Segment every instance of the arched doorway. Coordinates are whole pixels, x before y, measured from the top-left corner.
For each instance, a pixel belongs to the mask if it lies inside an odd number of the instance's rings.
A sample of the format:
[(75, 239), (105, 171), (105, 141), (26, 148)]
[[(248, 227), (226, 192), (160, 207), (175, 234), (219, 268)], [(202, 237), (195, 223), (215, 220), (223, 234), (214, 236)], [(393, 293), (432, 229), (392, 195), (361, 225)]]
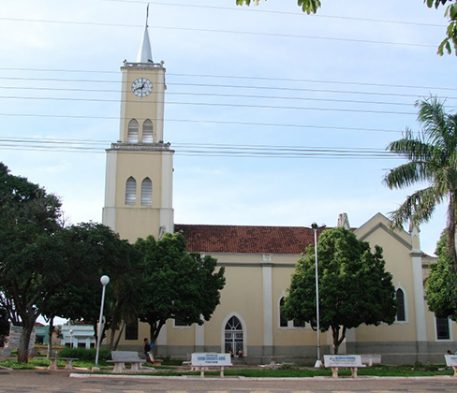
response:
[(244, 353), (244, 339), (243, 328), (240, 320), (236, 316), (232, 316), (227, 322), (225, 326), (225, 334), (224, 347), (226, 353), (233, 353), (231, 354), (238, 357), (242, 357)]

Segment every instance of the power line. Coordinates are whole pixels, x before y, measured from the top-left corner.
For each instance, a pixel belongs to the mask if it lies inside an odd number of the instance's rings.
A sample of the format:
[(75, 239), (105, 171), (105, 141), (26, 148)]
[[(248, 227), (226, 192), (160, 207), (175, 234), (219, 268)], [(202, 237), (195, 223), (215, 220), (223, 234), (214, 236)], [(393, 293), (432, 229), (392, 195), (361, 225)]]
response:
[[(155, 25), (152, 24), (148, 26), (152, 29), (168, 30), (185, 31), (224, 34), (242, 35), (259, 36), (302, 39), (319, 40), (326, 40), (342, 42), (348, 42), (365, 44), (388, 45), (431, 48), (435, 48), (437, 45), (422, 43), (396, 42), (392, 41), (382, 41), (362, 39), (325, 36), (310, 35), (283, 33), (276, 33), (249, 31), (226, 30), (220, 29), (199, 28)], [(137, 28), (140, 25), (113, 23), (91, 22), (83, 22), (77, 21), (41, 19), (22, 18), (0, 17), (0, 20), (16, 22), (39, 23), (46, 23), (72, 25), (90, 25), (108, 27), (133, 27)]]
[[(234, 126), (240, 126), (253, 127), (251, 126), (262, 127), (289, 128), (300, 128), (323, 129), (343, 131), (370, 132), (393, 133), (401, 133), (404, 131), (398, 130), (381, 128), (361, 127), (346, 127), (342, 126), (320, 125), (307, 124), (287, 123), (259, 122), (228, 121), (205, 119), (183, 119), (165, 118), (165, 122), (191, 123), (202, 124), (212, 124)], [(126, 118), (120, 118), (116, 116), (90, 116), (74, 115), (52, 114), (40, 114), (18, 113), (0, 113), (0, 116), (29, 117), (47, 117), (54, 118), (93, 119), (116, 120), (123, 120)], [(144, 119), (136, 119), (139, 120), (146, 120)], [(152, 120), (159, 120), (157, 119), (149, 119)]]
[(356, 21), (392, 24), (411, 25), (435, 27), (444, 28), (445, 24), (434, 24), (428, 23), (397, 20), (388, 20), (384, 19), (368, 18), (345, 16), (340, 16), (320, 14), (306, 15), (302, 11), (295, 12), (275, 10), (267, 10), (259, 8), (235, 7), (228, 7), (208, 5), (202, 5), (178, 3), (167, 3), (151, 1), (142, 1), (136, 0), (132, 1), (124, 0), (103, 0), (109, 2), (134, 3), (147, 4), (147, 3), (165, 6), (184, 7), (191, 8), (225, 10), (223, 11), (245, 12), (288, 15), (297, 16), (304, 16), (310, 18), (319, 18), (332, 19)]
[[(387, 151), (373, 148), (352, 148), (330, 147), (317, 147), (281, 145), (247, 145), (221, 144), (175, 143), (173, 147), (177, 154), (200, 156), (215, 156), (263, 158), (316, 158), (314, 157), (327, 158), (395, 159), (400, 157)], [(96, 141), (68, 139), (70, 140), (58, 139), (43, 139), (33, 138), (29, 139), (9, 137), (0, 138), (0, 148), (7, 149), (32, 150), (66, 152), (87, 152), (100, 153), (106, 150), (98, 146), (105, 142), (100, 140)]]
[[(209, 78), (230, 79), (239, 79), (258, 80), (269, 81), (292, 82), (301, 82), (316, 83), (354, 85), (365, 86), (388, 87), (402, 88), (421, 89), (442, 90), (457, 91), (457, 87), (441, 86), (416, 85), (402, 84), (377, 83), (354, 81), (328, 80), (301, 78), (290, 78), (266, 77), (255, 75), (235, 75), (213, 74), (178, 73), (167, 72), (168, 77), (169, 76)], [(119, 71), (80, 69), (39, 68), (21, 67), (4, 67), (0, 66), (0, 70), (11, 71), (26, 71), (49, 72), (87, 73), (115, 74), (120, 75)], [(76, 80), (74, 81), (90, 82), (94, 80)], [(68, 79), (58, 79), (57, 80), (68, 81), (73, 81)], [(18, 79), (29, 80), (29, 78), (16, 78)], [(119, 79), (114, 81), (108, 81), (118, 83)], [(95, 82), (107, 82), (105, 81), (99, 81), (95, 80)], [(56, 80), (56, 79), (43, 79), (46, 80)], [(41, 79), (31, 79), (34, 80), (43, 80)]]

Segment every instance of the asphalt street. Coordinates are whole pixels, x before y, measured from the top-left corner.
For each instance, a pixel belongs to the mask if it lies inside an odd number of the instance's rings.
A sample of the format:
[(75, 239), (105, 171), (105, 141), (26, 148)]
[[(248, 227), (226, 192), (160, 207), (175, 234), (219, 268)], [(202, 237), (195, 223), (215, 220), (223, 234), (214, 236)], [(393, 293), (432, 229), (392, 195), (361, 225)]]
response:
[(309, 392), (324, 393), (355, 393), (370, 392), (375, 393), (398, 392), (414, 393), (433, 392), (457, 392), (457, 378), (451, 377), (421, 378), (384, 378), (362, 377), (356, 379), (342, 378), (336, 380), (329, 378), (275, 379), (226, 378), (222, 379), (139, 377), (70, 377), (69, 372), (31, 371), (0, 371), (0, 393), (148, 393), (278, 393), (305, 393)]

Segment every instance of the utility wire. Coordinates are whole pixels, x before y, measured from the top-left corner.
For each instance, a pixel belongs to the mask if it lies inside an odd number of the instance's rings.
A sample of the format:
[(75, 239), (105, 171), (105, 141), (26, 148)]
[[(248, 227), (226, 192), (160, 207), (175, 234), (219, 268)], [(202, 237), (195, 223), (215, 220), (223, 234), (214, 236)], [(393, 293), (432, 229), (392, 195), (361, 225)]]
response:
[[(299, 124), (295, 123), (283, 123), (261, 122), (226, 121), (206, 119), (183, 119), (165, 118), (165, 122), (191, 123), (202, 124), (232, 125), (250, 127), (254, 126), (259, 127), (292, 128), (300, 128), (325, 129), (343, 131), (373, 132), (392, 133), (402, 133), (403, 131), (391, 129), (379, 128), (349, 127), (325, 125)], [(115, 116), (110, 117), (106, 116), (89, 116), (73, 115), (51, 114), (40, 114), (18, 113), (0, 113), (0, 116), (10, 117), (39, 117), (62, 118), (84, 119), (88, 118), (110, 120), (122, 120), (126, 119)], [(161, 119), (148, 119), (151, 120), (163, 120)], [(145, 119), (136, 119), (139, 120), (147, 120)]]
[(102, 0), (108, 2), (131, 3), (149, 4), (165, 6), (182, 7), (202, 9), (211, 9), (227, 11), (242, 12), (273, 14), (277, 14), (297, 16), (304, 16), (306, 17), (344, 20), (381, 23), (389, 24), (412, 25), (444, 28), (445, 24), (434, 24), (428, 23), (397, 20), (388, 20), (384, 19), (368, 18), (345, 16), (340, 16), (320, 14), (306, 15), (297, 9), (297, 12), (274, 10), (266, 10), (261, 8), (235, 7), (230, 7), (207, 5), (201, 5), (185, 3), (166, 3), (146, 0), (146, 1), (135, 0), (131, 1), (125, 0)]
[[(167, 72), (168, 76), (209, 78), (228, 79), (243, 79), (269, 81), (292, 82), (301, 82), (316, 83), (354, 85), (365, 86), (388, 87), (419, 89), (446, 90), (457, 91), (457, 87), (441, 86), (416, 85), (402, 84), (375, 83), (369, 82), (352, 81), (330, 80), (299, 78), (291, 78), (265, 77), (254, 75), (235, 75), (213, 74), (178, 73), (177, 73)], [(80, 69), (39, 68), (21, 67), (6, 67), (0, 66), (0, 70), (11, 71), (25, 71), (48, 72), (82, 73), (87, 73), (114, 74), (119, 75), (119, 71), (100, 70)], [(117, 80), (112, 82), (118, 83), (120, 81)], [(27, 80), (30, 78), (22, 78), (21, 79)]]
[[(435, 48), (434, 44), (419, 43), (401, 42), (372, 40), (352, 38), (347, 38), (326, 36), (308, 35), (299, 34), (277, 33), (231, 30), (200, 28), (169, 26), (151, 25), (148, 26), (152, 29), (183, 31), (239, 35), (260, 36), (284, 38), (306, 39), (315, 40), (327, 40), (341, 42), (347, 42), (367, 44), (405, 46), (412, 47)], [(22, 18), (0, 17), (0, 20), (14, 22), (39, 23), (46, 23), (72, 25), (89, 25), (109, 27), (133, 27), (137, 28), (141, 25), (133, 24), (107, 23), (97, 22), (88, 22), (61, 20), (40, 19)]]

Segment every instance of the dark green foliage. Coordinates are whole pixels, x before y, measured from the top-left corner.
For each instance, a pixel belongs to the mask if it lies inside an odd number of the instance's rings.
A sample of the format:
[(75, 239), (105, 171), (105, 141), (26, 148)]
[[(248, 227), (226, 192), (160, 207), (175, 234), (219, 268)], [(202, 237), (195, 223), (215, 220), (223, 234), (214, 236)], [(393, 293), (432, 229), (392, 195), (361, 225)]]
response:
[(60, 250), (56, 237), (61, 228), (60, 217), (60, 201), (53, 195), (46, 194), (45, 190), (21, 177), (10, 175), (8, 168), (0, 162), (0, 284), (1, 300), (11, 316), (17, 316), (15, 323), (21, 322), (23, 330), (19, 345), (18, 356), (19, 361), (27, 362), (28, 358), (26, 347), (35, 322), (43, 306), (55, 294), (55, 289), (61, 282), (60, 271), (64, 270), (61, 266)]
[(444, 232), (438, 243), (436, 253), (438, 257), (437, 263), (432, 266), (430, 275), (427, 280), (426, 285), (426, 299), (430, 310), (435, 313), (438, 317), (448, 317), (457, 322), (457, 274), (455, 266), (452, 261), (448, 256), (447, 249), (447, 236)]
[[(76, 358), (80, 361), (95, 362), (96, 350), (95, 348), (88, 349), (82, 348), (72, 348), (66, 347), (58, 352), (58, 358)], [(111, 351), (107, 349), (101, 348), (99, 354), (99, 360), (103, 363), (107, 360), (111, 359)]]
[(195, 323), (202, 324), (204, 320), (209, 320), (215, 308), (220, 302), (220, 291), (225, 283), (223, 268), (217, 269), (216, 260), (209, 256), (202, 257), (198, 254), (187, 253), (185, 239), (181, 234), (174, 234), (166, 234), (158, 241), (151, 237), (140, 239), (136, 242), (135, 247), (142, 256), (142, 269), (144, 276), (141, 286), (142, 292), (140, 319), (150, 324), (150, 333), (152, 341), (156, 340), (161, 328), (169, 318), (175, 318), (190, 324)]
[[(376, 246), (374, 252), (371, 251), (368, 243), (359, 241), (351, 231), (340, 228), (326, 230), (320, 235), (318, 244), (319, 280), (320, 327), (321, 331), (332, 330), (334, 350), (336, 354), (340, 344), (344, 340), (346, 329), (357, 327), (362, 323), (377, 325), (382, 322), (392, 324), (395, 318), (396, 309), (394, 297), (395, 293), (391, 274), (385, 271), (381, 248)], [(314, 246), (309, 246), (298, 262), (285, 302), (284, 309), (289, 319), (304, 320), (316, 328), (315, 275), (315, 261)]]

